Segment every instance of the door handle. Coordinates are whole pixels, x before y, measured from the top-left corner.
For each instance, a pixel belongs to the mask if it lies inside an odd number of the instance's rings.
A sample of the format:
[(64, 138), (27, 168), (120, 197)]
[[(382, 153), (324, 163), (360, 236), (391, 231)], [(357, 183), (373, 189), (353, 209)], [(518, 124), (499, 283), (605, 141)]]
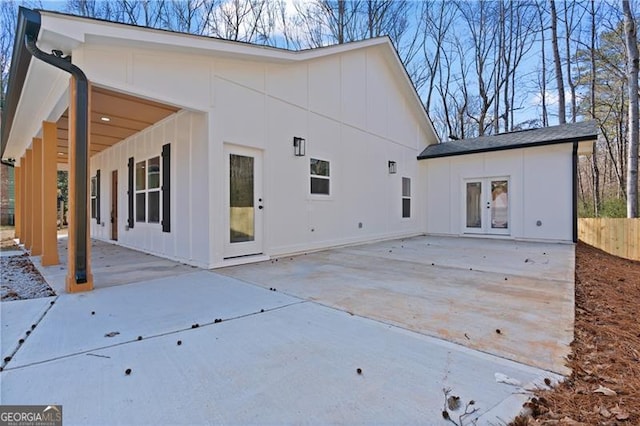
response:
[(259, 208), (258, 209), (262, 210), (263, 208), (263, 206), (261, 205), (257, 207)]

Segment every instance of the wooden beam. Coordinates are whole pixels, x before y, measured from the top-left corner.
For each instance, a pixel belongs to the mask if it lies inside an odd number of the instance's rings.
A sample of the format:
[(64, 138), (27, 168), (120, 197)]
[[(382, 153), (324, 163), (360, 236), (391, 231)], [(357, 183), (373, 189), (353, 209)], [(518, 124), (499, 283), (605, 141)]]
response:
[(25, 239), (24, 244), (26, 249), (30, 250), (32, 245), (33, 217), (33, 184), (32, 186), (33, 180), (32, 153), (32, 149), (28, 148), (26, 151), (25, 160), (25, 181), (26, 185), (25, 198), (26, 201), (25, 206)]
[(58, 248), (57, 243), (57, 138), (57, 131), (55, 122), (43, 122), (43, 156), (42, 179), (42, 206), (44, 214), (42, 216), (42, 255), (41, 262), (42, 266), (49, 266), (59, 264)]
[[(14, 220), (15, 232), (14, 237), (17, 239), (21, 239), (22, 233), (22, 220), (21, 216), (22, 212), (22, 208), (21, 204), (22, 200), (22, 189), (21, 185), (22, 181), (22, 173), (23, 167), (19, 166), (15, 166), (14, 169)], [(20, 164), (23, 165), (22, 161)]]
[(27, 222), (26, 215), (26, 202), (27, 197), (26, 180), (27, 179), (26, 174), (27, 170), (26, 163), (26, 152), (20, 162), (21, 168), (20, 166), (21, 171), (20, 172), (21, 176), (20, 189), (21, 194), (20, 199), (21, 208), (20, 215), (20, 241), (23, 245), (25, 243), (26, 235), (26, 226)]
[[(76, 209), (76, 188), (75, 184), (77, 171), (75, 161), (76, 156), (77, 138), (75, 127), (77, 106), (76, 103), (76, 86), (75, 77), (72, 77), (70, 81), (69, 126), (69, 156), (68, 195), (69, 199), (68, 220), (69, 224), (67, 262), (66, 291), (72, 293), (84, 291), (88, 291), (93, 289), (93, 276), (91, 272), (90, 251), (91, 246), (89, 237), (90, 233), (89, 225), (90, 221), (89, 216), (86, 220), (87, 227), (86, 232), (87, 237), (86, 252), (86, 283), (77, 283), (75, 275), (77, 246), (76, 245), (77, 226)], [(89, 86), (89, 112), (91, 109), (91, 89)], [(84, 210), (88, 216), (89, 215), (90, 209), (88, 204)], [(89, 193), (86, 200), (90, 200)], [(90, 135), (90, 128), (87, 133)]]
[(33, 230), (31, 250), (31, 256), (40, 256), (42, 253), (42, 218), (43, 214), (42, 207), (42, 164), (43, 160), (42, 151), (42, 139), (38, 138), (32, 138), (33, 154), (33, 175), (33, 203), (31, 213), (33, 217)]

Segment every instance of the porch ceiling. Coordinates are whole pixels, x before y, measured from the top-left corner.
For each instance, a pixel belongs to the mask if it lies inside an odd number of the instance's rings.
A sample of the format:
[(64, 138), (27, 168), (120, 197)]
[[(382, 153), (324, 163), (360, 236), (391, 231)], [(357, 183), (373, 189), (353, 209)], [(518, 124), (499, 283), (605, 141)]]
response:
[[(141, 131), (179, 110), (175, 107), (94, 86), (91, 91), (90, 112), (91, 123), (90, 128), (90, 157), (110, 147), (132, 135)], [(58, 154), (58, 163), (68, 163), (69, 114), (67, 109), (57, 122), (58, 134), (57, 150)]]

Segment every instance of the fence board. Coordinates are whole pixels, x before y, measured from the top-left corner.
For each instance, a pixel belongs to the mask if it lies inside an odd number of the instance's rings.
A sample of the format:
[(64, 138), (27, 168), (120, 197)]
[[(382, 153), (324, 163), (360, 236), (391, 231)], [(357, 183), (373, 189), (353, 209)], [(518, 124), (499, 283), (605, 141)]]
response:
[(621, 257), (634, 260), (640, 260), (640, 218), (627, 219), (625, 218), (580, 218), (578, 221), (578, 233), (579, 239), (586, 243), (603, 250), (611, 254)]

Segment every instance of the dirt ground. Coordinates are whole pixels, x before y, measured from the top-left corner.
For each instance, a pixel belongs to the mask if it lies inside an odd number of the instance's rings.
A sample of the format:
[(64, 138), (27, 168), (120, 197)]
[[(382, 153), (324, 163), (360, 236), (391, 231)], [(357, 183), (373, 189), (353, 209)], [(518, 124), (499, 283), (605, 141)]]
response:
[(2, 226), (4, 227), (0, 227), (0, 250), (17, 250), (20, 248), (15, 245), (13, 240), (14, 236), (14, 227), (6, 227)]
[(574, 374), (553, 390), (539, 392), (527, 405), (534, 418), (519, 418), (512, 425), (640, 425), (640, 263), (615, 257), (584, 243), (579, 243), (576, 248), (576, 310), (575, 337), (568, 363)]

